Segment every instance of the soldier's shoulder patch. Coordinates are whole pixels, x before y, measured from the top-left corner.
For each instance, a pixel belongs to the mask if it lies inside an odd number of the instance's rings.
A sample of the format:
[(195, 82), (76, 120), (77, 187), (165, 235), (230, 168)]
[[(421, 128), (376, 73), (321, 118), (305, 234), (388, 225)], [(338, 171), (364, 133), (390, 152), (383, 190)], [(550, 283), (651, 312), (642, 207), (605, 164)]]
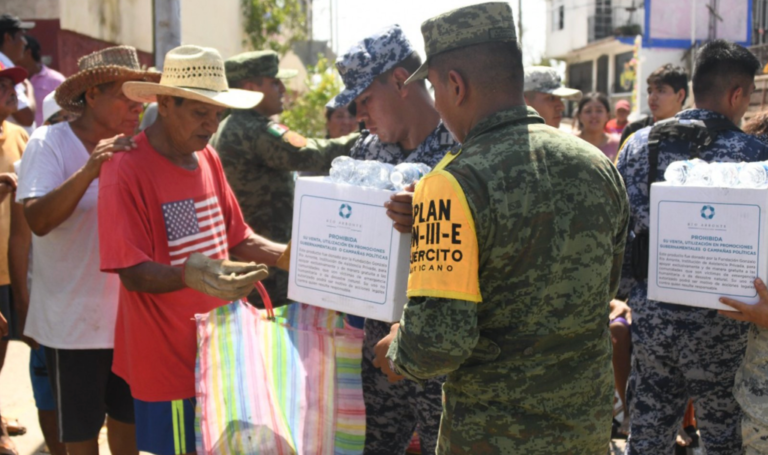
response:
[(293, 146), (299, 148), (304, 148), (307, 144), (307, 138), (293, 131), (289, 131), (283, 135), (283, 140), (284, 140)]
[(290, 131), (290, 129), (284, 125), (272, 122), (268, 126), (268, 132), (276, 137), (281, 137)]
[(429, 174), (418, 183), (413, 198), (413, 213), (414, 223), (411, 236), (411, 256), (407, 292), (408, 298), (417, 296), (456, 299), (474, 302), (483, 302), (479, 282), (479, 253), (474, 221), (464, 193), (456, 179), (448, 172), (439, 169)]

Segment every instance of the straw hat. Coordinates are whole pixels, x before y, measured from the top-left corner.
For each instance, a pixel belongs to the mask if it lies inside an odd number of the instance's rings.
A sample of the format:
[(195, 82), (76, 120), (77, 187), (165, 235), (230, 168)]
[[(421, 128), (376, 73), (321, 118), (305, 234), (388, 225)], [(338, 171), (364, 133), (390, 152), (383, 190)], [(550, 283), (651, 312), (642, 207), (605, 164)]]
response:
[(173, 96), (195, 100), (219, 106), (238, 109), (250, 109), (257, 105), (263, 98), (263, 94), (258, 92), (229, 88), (225, 74), (224, 62), (217, 49), (188, 45), (173, 48), (166, 54), (163, 71), (163, 75), (159, 83), (149, 82), (126, 82), (123, 86), (123, 91), (129, 99), (146, 103), (155, 102), (157, 95)]
[(65, 80), (56, 90), (56, 101), (62, 108), (75, 113), (82, 113), (85, 106), (82, 95), (90, 88), (124, 78), (134, 78), (140, 80), (156, 80), (160, 79), (160, 73), (148, 71), (140, 66), (136, 49), (130, 46), (116, 46), (92, 53), (79, 59), (78, 64), (79, 71)]

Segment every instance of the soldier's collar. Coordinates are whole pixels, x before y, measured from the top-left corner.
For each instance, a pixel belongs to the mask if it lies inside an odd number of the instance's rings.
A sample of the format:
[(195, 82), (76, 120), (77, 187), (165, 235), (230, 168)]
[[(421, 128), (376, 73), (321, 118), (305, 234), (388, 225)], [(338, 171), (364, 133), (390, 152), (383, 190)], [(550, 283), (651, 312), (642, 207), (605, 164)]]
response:
[(230, 115), (240, 115), (244, 116), (261, 118), (269, 121), (269, 117), (264, 116), (254, 109), (232, 109)]
[(534, 109), (525, 105), (521, 105), (497, 112), (485, 118), (476, 124), (470, 131), (465, 138), (464, 143), (468, 142), (474, 138), (493, 129), (513, 123), (524, 122), (528, 124), (535, 123), (545, 123), (544, 121)]
[(679, 119), (688, 120), (701, 120), (718, 119), (722, 119), (730, 121), (726, 116), (720, 113), (711, 110), (699, 108), (692, 108), (680, 112), (674, 116)]

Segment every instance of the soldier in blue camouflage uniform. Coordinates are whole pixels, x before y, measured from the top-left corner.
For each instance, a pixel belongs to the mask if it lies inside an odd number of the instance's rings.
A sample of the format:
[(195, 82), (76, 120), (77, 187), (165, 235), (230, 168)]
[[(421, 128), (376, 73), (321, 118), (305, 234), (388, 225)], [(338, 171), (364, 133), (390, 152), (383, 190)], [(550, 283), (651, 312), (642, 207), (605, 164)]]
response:
[[(741, 453), (742, 443), (739, 433), (740, 410), (732, 392), (735, 374), (744, 355), (748, 324), (719, 317), (715, 310), (669, 304), (647, 300), (647, 279), (633, 281), (627, 304), (632, 308), (633, 366), (629, 382), (630, 434), (626, 453), (648, 455), (671, 454), (689, 397), (694, 400), (697, 423), (708, 455), (732, 455)], [(708, 44), (699, 51), (693, 77), (693, 91), (697, 107), (675, 115), (680, 121), (718, 119), (733, 122), (734, 130), (719, 131), (715, 142), (700, 150), (700, 158), (706, 161), (732, 162), (768, 160), (768, 148), (758, 140), (735, 129), (748, 107), (750, 95), (754, 90), (754, 75), (761, 66), (752, 54), (741, 46), (718, 40)], [(657, 170), (650, 169), (648, 147), (650, 127), (639, 131), (629, 138), (618, 159), (617, 166), (626, 183), (631, 205), (631, 239), (649, 230), (649, 200), (648, 173), (655, 172), (655, 181), (663, 181), (664, 171), (671, 162), (690, 158), (690, 143), (677, 137), (660, 141)], [(631, 280), (631, 267), (627, 266), (624, 279)]]
[[(394, 25), (366, 38), (337, 60), (336, 65), (345, 84), (345, 90), (332, 100), (328, 107), (337, 107), (355, 102), (358, 122), (364, 122), (368, 129), (354, 146), (350, 154), (355, 159), (379, 161), (395, 165), (404, 162), (424, 163), (434, 167), (456, 142), (441, 122), (424, 83), (405, 87), (404, 82), (419, 66), (421, 61), (398, 25)], [(417, 428), (423, 454), (432, 454), (435, 450), (441, 410), (441, 395), (442, 377), (418, 383), (406, 380), (390, 383), (385, 375), (373, 365), (373, 347), (389, 333), (391, 324), (369, 319), (365, 321), (362, 369), (363, 390), (366, 409), (366, 430), (365, 455), (402, 454), (408, 446), (415, 428)]]
[[(226, 76), (231, 87), (263, 92), (265, 98), (254, 109), (233, 111), (221, 124), (210, 142), (218, 152), (228, 180), (237, 198), (246, 221), (257, 233), (273, 240), (285, 243), (290, 240), (293, 214), (294, 180), (293, 171), (327, 172), (334, 157), (347, 154), (359, 135), (353, 134), (336, 140), (308, 139), (271, 120), (271, 116), (281, 113), (283, 109), (282, 100), (285, 89), (282, 80), (297, 76), (295, 70), (278, 69), (278, 55), (273, 51), (255, 51), (237, 55), (225, 61)], [(275, 306), (287, 305), (288, 272), (274, 268), (263, 282)], [(249, 300), (253, 302), (262, 302), (255, 290)]]
[(605, 455), (610, 441), (612, 382), (607, 306), (617, 290), (627, 231), (628, 207), (626, 191), (616, 169), (598, 149), (551, 127), (531, 108), (525, 107), (522, 56), (516, 40), (511, 8), (507, 2), (469, 6), (429, 19), (422, 26), (428, 60), (412, 79), (428, 77), (435, 90), (435, 106), (462, 148), (446, 156), (436, 169), (417, 184), (414, 195), (411, 264), (408, 287), (409, 300), (399, 325), (393, 326), (387, 355), (396, 371), (417, 381), (447, 373), (437, 454)]

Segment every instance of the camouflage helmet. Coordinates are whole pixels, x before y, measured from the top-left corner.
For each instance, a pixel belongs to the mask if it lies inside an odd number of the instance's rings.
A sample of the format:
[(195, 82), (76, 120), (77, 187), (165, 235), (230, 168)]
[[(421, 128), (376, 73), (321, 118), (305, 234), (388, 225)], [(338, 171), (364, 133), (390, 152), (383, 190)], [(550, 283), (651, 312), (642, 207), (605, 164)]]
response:
[(279, 55), (274, 51), (268, 50), (241, 53), (230, 58), (225, 61), (225, 69), (226, 75), (229, 85), (237, 84), (239, 82), (246, 79), (260, 77), (269, 77), (281, 79), (287, 79), (295, 77), (298, 73), (298, 70), (286, 69), (279, 69)]
[(507, 42), (516, 41), (516, 35), (511, 6), (505, 2), (490, 2), (456, 9), (429, 19), (422, 24), (421, 28), (425, 44), (427, 60), (405, 83), (427, 78), (429, 60), (436, 55), (452, 50), (468, 46), (490, 42)]
[(524, 69), (525, 76), (524, 89), (525, 92), (538, 92), (550, 94), (571, 100), (580, 100), (583, 96), (580, 90), (565, 87), (559, 74), (554, 68), (539, 66), (531, 66)]
[(393, 25), (367, 37), (352, 47), (342, 56), (337, 59), (336, 66), (340, 74), (345, 86), (344, 90), (328, 103), (327, 107), (335, 109), (350, 103), (369, 87), (374, 78), (386, 72), (415, 52), (399, 25)]

